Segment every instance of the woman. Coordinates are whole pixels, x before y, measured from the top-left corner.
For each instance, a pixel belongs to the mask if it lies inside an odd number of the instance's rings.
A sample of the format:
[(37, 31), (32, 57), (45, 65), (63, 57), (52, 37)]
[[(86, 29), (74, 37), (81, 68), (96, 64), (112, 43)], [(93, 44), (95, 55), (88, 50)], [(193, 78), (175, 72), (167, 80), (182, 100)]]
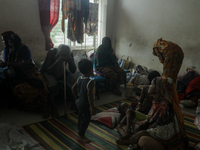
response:
[(178, 74), (181, 67), (184, 56), (184, 54), (181, 48), (176, 44), (170, 41), (161, 40), (163, 39), (161, 38), (157, 40), (157, 41), (153, 46), (153, 55), (157, 56), (162, 64), (163, 64), (163, 72), (162, 76), (165, 77), (169, 77), (174, 81), (172, 82), (176, 83), (177, 77)]
[(106, 77), (104, 78), (108, 79), (111, 89), (113, 92), (114, 93), (120, 96), (121, 96), (122, 93), (121, 92), (119, 89), (121, 81), (122, 82), (124, 82), (125, 73), (124, 73), (123, 69), (120, 68), (117, 63), (117, 59), (112, 48), (111, 41), (109, 37), (104, 37), (102, 41), (102, 45), (99, 46), (97, 51), (96, 54), (95, 61), (95, 65), (96, 71), (98, 71), (99, 72), (101, 76)]
[(45, 80), (36, 67), (32, 62), (31, 53), (29, 48), (21, 42), (21, 38), (18, 35), (11, 31), (8, 31), (1, 34), (2, 36), (2, 43), (4, 46), (4, 62), (0, 63), (0, 67), (3, 68), (7, 67), (8, 71), (5, 75), (6, 80), (8, 81), (7, 83), (11, 85), (12, 89), (12, 91), (10, 91), (15, 97), (21, 109), (26, 110), (33, 110), (42, 106), (44, 107), (44, 112), (43, 117), (46, 118), (48, 117), (47, 104), (48, 91), (46, 82)]
[(134, 145), (140, 149), (147, 150), (145, 149), (162, 150), (168, 150), (187, 149), (188, 147), (188, 143), (184, 130), (178, 120), (178, 118), (173, 108), (173, 103), (169, 98), (171, 94), (173, 94), (173, 83), (172, 79), (163, 77), (156, 77), (152, 82), (149, 88), (149, 92), (154, 98), (151, 109), (149, 112), (148, 117), (144, 123), (139, 126), (136, 130), (135, 134), (129, 139), (121, 139), (117, 140), (118, 145), (119, 144), (130, 144)]
[(59, 99), (63, 99), (63, 97), (58, 97), (59, 95), (63, 96), (63, 94), (64, 88), (63, 90), (64, 84), (64, 73), (63, 62), (65, 62), (69, 69), (69, 71), (66, 67), (66, 74), (67, 90), (66, 90), (68, 98), (73, 100), (72, 101), (73, 106), (76, 110), (76, 107), (74, 97), (71, 90), (72, 86), (73, 86), (77, 79), (72, 73), (75, 73), (76, 69), (76, 66), (74, 60), (73, 54), (69, 46), (62, 44), (57, 48), (54, 48), (48, 51), (45, 61), (42, 66), (41, 71), (45, 77), (48, 83), (48, 87), (50, 92), (49, 97), (50, 95), (50, 99), (52, 110), (52, 116), (54, 117), (58, 117), (59, 115), (57, 111), (56, 106), (55, 100), (61, 98)]

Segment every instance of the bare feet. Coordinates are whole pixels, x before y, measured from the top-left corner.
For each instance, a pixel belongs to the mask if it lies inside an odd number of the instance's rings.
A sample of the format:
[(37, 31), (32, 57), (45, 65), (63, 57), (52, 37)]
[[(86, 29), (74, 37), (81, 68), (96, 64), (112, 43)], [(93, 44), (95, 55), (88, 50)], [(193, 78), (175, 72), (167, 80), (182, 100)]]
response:
[(85, 143), (88, 143), (93, 142), (84, 136), (79, 136), (79, 139)]

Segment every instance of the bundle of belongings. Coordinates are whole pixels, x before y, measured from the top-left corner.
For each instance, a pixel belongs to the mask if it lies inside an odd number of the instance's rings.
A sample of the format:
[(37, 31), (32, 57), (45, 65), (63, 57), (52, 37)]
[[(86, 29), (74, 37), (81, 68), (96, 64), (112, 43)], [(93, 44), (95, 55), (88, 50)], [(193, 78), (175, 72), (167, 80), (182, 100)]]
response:
[(196, 107), (198, 102), (198, 100), (200, 97), (200, 75), (195, 71), (191, 69), (187, 69), (187, 71), (181, 76), (177, 79), (177, 91), (180, 102), (183, 106), (188, 108), (191, 107)]
[(136, 90), (139, 85), (148, 85), (149, 83), (148, 79), (147, 78), (147, 77), (149, 73), (148, 69), (144, 66), (138, 65), (137, 65), (133, 68), (131, 77), (129, 83), (130, 81), (133, 85), (133, 90)]

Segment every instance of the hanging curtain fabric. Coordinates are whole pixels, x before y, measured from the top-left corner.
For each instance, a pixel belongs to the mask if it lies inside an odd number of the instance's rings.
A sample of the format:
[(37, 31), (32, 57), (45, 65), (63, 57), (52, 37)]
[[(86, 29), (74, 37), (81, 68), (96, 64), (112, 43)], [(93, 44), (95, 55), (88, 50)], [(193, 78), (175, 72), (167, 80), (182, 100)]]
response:
[(50, 33), (55, 25), (57, 24), (59, 16), (59, 10), (60, 0), (38, 0), (39, 10), (40, 17), (41, 29), (45, 37), (46, 46), (46, 50), (52, 49), (54, 45), (50, 37)]
[(93, 36), (97, 34), (98, 32), (98, 4), (94, 3), (89, 3), (89, 14), (87, 23), (87, 27), (85, 33), (90, 36)]

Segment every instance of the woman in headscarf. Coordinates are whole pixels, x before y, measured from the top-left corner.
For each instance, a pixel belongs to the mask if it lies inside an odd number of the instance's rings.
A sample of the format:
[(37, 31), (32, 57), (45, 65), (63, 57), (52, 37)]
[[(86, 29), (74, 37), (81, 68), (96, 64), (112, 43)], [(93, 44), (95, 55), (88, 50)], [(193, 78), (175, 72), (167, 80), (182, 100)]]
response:
[(98, 47), (95, 58), (95, 70), (99, 72), (101, 76), (102, 76), (109, 80), (108, 81), (110, 85), (109, 85), (111, 89), (113, 92), (114, 93), (120, 96), (121, 96), (122, 93), (121, 92), (119, 89), (120, 85), (120, 83), (124, 81), (125, 75), (124, 70), (119, 67), (117, 63), (117, 59), (111, 44), (111, 41), (109, 37), (104, 37), (102, 40), (102, 44)]
[(184, 54), (181, 48), (176, 44), (170, 41), (161, 40), (163, 39), (161, 38), (157, 40), (157, 41), (153, 46), (153, 55), (157, 56), (162, 64), (163, 64), (163, 72), (162, 76), (165, 77), (170, 77), (173, 81), (175, 84), (176, 82), (179, 71), (181, 67), (184, 56)]
[(66, 85), (67, 98), (71, 100), (72, 101), (72, 105), (76, 110), (75, 100), (71, 89), (74, 84), (77, 80), (77, 79), (73, 74), (76, 70), (76, 66), (74, 60), (73, 54), (71, 51), (70, 47), (64, 44), (60, 44), (58, 48), (54, 48), (48, 51), (46, 58), (42, 66), (41, 71), (45, 77), (48, 83), (49, 93), (50, 100), (52, 109), (52, 117), (57, 117), (59, 116), (58, 112), (56, 108), (56, 100), (59, 99), (64, 99), (63, 93), (64, 89), (64, 71), (63, 62), (67, 63), (66, 64), (65, 73), (66, 71), (66, 81), (67, 87)]
[(149, 92), (154, 98), (151, 109), (148, 114), (148, 117), (143, 124), (140, 125), (136, 130), (134, 135), (129, 139), (121, 139), (117, 140), (118, 145), (119, 144), (131, 144), (138, 148), (139, 149), (145, 150), (149, 149), (156, 150), (167, 150), (188, 149), (188, 143), (184, 129), (180, 123), (179, 121), (176, 113), (173, 106), (174, 104), (169, 98), (172, 93), (173, 95), (173, 84), (174, 84), (172, 79), (163, 77), (156, 77), (152, 82), (149, 88)]
[(0, 67), (3, 68), (7, 67), (8, 70), (6, 74), (5, 73), (5, 78), (8, 84), (12, 87), (10, 93), (14, 93), (13, 94), (17, 101), (17, 103), (21, 109), (26, 110), (34, 110), (42, 107), (44, 108), (44, 112), (43, 117), (46, 118), (48, 117), (47, 103), (48, 97), (48, 90), (46, 81), (38, 70), (36, 66), (35, 66), (32, 61), (30, 48), (21, 42), (21, 38), (18, 35), (11, 31), (8, 31), (1, 34), (2, 38), (2, 43), (4, 46), (4, 61), (0, 63)]
[(170, 41), (161, 40), (163, 39), (161, 38), (157, 40), (157, 41), (153, 46), (153, 55), (157, 56), (162, 64), (163, 64), (163, 72), (162, 76), (164, 77), (168, 77), (172, 79), (174, 84), (173, 85), (173, 89), (172, 93), (169, 98), (172, 100), (175, 113), (176, 113), (178, 119), (183, 129), (184, 127), (184, 122), (183, 115), (181, 109), (179, 105), (179, 101), (178, 96), (176, 89), (176, 83), (178, 74), (181, 67), (184, 56), (184, 54), (181, 48), (176, 44)]

